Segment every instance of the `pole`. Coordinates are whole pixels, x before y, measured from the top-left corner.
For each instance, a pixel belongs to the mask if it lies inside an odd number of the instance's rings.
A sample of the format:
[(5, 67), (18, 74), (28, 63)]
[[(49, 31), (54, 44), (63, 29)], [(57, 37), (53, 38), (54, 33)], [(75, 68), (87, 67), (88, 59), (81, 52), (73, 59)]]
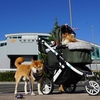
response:
[(72, 11), (71, 4), (71, 0), (69, 0), (69, 6), (70, 18), (70, 23), (71, 29), (73, 27), (72, 22)]
[(92, 39), (94, 46), (94, 55), (95, 59), (94, 57), (96, 66), (96, 71), (98, 71), (97, 60), (96, 62), (97, 58), (96, 49), (94, 38), (94, 28), (95, 27), (91, 26), (92, 35)]
[(95, 27), (91, 26), (92, 36), (92, 41), (94, 45), (94, 28)]

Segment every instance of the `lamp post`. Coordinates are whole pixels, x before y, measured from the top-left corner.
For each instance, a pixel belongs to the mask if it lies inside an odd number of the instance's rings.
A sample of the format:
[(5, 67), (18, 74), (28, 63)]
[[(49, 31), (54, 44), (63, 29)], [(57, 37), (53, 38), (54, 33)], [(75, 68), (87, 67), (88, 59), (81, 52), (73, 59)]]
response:
[(94, 44), (94, 28), (95, 27), (91, 26), (92, 36), (92, 41)]
[(96, 48), (94, 38), (94, 28), (95, 27), (91, 26), (92, 36), (92, 41), (94, 45), (94, 58), (95, 56), (94, 60), (95, 58), (96, 69), (98, 72), (97, 60)]
[(73, 27), (72, 22), (72, 9), (71, 4), (71, 0), (69, 0), (69, 6), (70, 18), (70, 23), (71, 29)]

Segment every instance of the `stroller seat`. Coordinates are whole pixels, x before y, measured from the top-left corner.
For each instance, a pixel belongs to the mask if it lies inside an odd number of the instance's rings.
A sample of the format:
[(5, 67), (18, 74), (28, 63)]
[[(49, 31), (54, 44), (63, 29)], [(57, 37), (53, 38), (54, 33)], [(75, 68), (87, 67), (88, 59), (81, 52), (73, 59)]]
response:
[[(74, 64), (75, 65), (79, 65), (77, 64), (82, 65), (90, 64), (92, 62), (91, 57), (90, 51), (92, 51), (93, 50), (91, 45), (89, 43), (85, 42), (84, 42), (79, 41), (79, 42), (72, 43), (74, 42), (72, 42), (65, 46), (60, 47), (62, 48), (57, 48), (56, 46), (51, 48), (55, 49), (64, 59), (65, 60), (73, 65)], [(48, 65), (50, 66), (54, 66), (57, 62), (58, 64), (58, 60), (57, 57), (49, 50), (51, 49), (46, 49), (47, 57), (48, 61)]]

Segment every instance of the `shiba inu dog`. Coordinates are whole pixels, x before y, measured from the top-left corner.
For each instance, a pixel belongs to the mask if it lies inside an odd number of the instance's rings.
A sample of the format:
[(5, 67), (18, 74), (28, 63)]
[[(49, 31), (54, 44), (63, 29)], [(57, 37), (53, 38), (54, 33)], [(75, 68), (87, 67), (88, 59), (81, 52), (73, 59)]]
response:
[(66, 34), (62, 34), (62, 43), (61, 41), (62, 45), (66, 45), (71, 42), (77, 42), (77, 39), (73, 36), (75, 35), (71, 34), (65, 33)]
[[(28, 94), (27, 89), (27, 85), (29, 80), (30, 81), (31, 89), (31, 95), (35, 95), (33, 91), (33, 86), (34, 82), (36, 79), (38, 83), (38, 91), (39, 95), (42, 95), (42, 93), (40, 89), (41, 87), (41, 78), (43, 73), (44, 67), (44, 66), (41, 60), (33, 60), (32, 59), (31, 64), (27, 65), (29, 64), (21, 64), (24, 62), (24, 58), (22, 57), (18, 57), (15, 61), (15, 66), (17, 67), (17, 71), (15, 73), (15, 77), (14, 75), (16, 84), (15, 87), (15, 94), (17, 94), (17, 88), (20, 81), (23, 76), (23, 80), (25, 81), (25, 85), (24, 88), (25, 94)], [(40, 78), (37, 80), (35, 76), (34, 78), (34, 74), (38, 76), (37, 77), (39, 76)]]

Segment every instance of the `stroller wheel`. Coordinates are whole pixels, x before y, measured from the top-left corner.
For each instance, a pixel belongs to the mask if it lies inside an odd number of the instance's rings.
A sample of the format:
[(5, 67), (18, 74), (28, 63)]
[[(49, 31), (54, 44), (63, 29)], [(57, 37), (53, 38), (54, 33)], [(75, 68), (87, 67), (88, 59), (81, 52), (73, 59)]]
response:
[(92, 96), (97, 95), (98, 95), (100, 91), (100, 87), (98, 82), (94, 81), (88, 81), (88, 82), (85, 86), (86, 92), (90, 95), (94, 95)]
[(68, 86), (62, 86), (64, 87), (64, 91), (67, 93), (73, 93), (74, 92), (76, 88), (76, 84), (71, 84)]
[(48, 94), (52, 93), (54, 87), (53, 84), (52, 80), (48, 79), (50, 78), (44, 77), (46, 78), (43, 78), (41, 85), (41, 89), (42, 93), (47, 95)]

